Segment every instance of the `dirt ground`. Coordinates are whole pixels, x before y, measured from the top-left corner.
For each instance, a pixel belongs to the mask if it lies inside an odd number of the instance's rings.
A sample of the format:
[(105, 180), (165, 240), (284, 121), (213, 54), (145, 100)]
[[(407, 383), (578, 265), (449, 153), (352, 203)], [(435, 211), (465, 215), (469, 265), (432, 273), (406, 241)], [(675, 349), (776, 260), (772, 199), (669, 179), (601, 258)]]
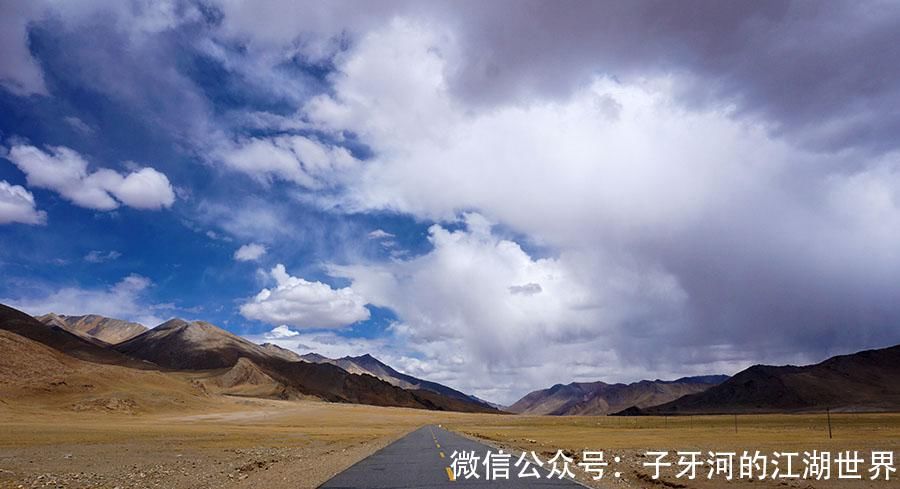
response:
[(581, 480), (593, 487), (711, 488), (718, 487), (880, 488), (900, 487), (899, 476), (889, 482), (851, 481), (825, 482), (802, 480), (755, 483), (676, 479), (670, 475), (658, 481), (651, 481), (642, 454), (649, 450), (759, 450), (763, 452), (797, 450), (895, 450), (900, 449), (900, 415), (833, 414), (833, 439), (829, 440), (823, 415), (769, 416), (740, 416), (736, 434), (732, 416), (680, 418), (552, 417), (447, 413), (306, 401), (273, 401), (222, 397), (195, 410), (144, 413), (104, 407), (82, 411), (6, 409), (0, 405), (0, 488), (64, 487), (91, 488), (312, 488), (418, 426), (433, 423), (512, 451), (535, 451), (546, 460), (558, 449), (567, 450), (578, 462), (582, 450), (604, 450), (608, 457), (621, 456), (621, 478), (590, 481), (578, 467), (572, 467)]
[[(729, 487), (795, 488), (900, 488), (900, 471), (893, 474), (890, 481), (870, 481), (868, 460), (860, 468), (864, 480), (836, 480), (836, 469), (832, 463), (832, 480), (739, 480), (726, 481), (721, 475), (707, 480), (709, 467), (698, 468), (696, 480), (673, 477), (680, 469), (676, 452), (700, 451), (705, 462), (709, 451), (759, 452), (770, 455), (779, 452), (830, 451), (857, 450), (868, 459), (872, 450), (897, 452), (900, 447), (900, 414), (831, 414), (832, 438), (828, 438), (827, 417), (823, 414), (769, 415), (654, 417), (591, 417), (507, 416), (456, 418), (444, 427), (513, 452), (535, 451), (545, 462), (561, 448), (578, 463), (584, 450), (602, 450), (609, 465), (601, 481), (593, 481), (576, 466), (573, 471), (580, 481), (592, 487), (665, 488), (692, 488), (705, 489)], [(674, 464), (661, 470), (661, 479), (652, 480), (653, 469), (642, 464), (652, 461), (645, 456), (648, 451), (666, 451), (670, 454), (665, 460)], [(797, 457), (793, 472), (802, 472), (802, 465)], [(621, 457), (620, 464), (610, 463), (615, 456)], [(734, 463), (734, 477), (738, 476), (738, 464)], [(621, 472), (619, 479), (610, 475), (615, 471)], [(900, 467), (900, 460), (895, 460), (895, 467)]]
[(64, 487), (69, 488), (217, 488), (221, 487), (312, 488), (414, 428), (434, 420), (428, 411), (299, 401), (233, 400), (202, 414), (131, 415), (112, 412), (64, 412), (44, 414), (0, 413), (0, 488)]

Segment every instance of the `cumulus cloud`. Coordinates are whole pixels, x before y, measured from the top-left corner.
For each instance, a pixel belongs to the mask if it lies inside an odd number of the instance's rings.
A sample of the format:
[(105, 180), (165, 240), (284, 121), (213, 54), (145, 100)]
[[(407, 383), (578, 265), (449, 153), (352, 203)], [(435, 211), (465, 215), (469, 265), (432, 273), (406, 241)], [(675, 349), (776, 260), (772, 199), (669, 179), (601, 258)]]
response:
[(42, 224), (46, 223), (46, 212), (37, 209), (33, 195), (20, 185), (13, 185), (4, 180), (0, 180), (0, 224), (14, 223), (15, 222), (26, 224)]
[[(341, 51), (341, 38), (359, 42), (395, 19), (410, 19), (443, 31), (455, 40), (456, 48), (444, 43), (436, 48), (450, 60), (444, 81), (456, 98), (471, 106), (500, 106), (542, 99), (564, 100), (600, 73), (628, 82), (679, 72), (689, 81), (680, 87), (680, 104), (689, 107), (732, 103), (743, 113), (764, 115), (775, 132), (805, 146), (828, 150), (856, 147), (880, 150), (897, 148), (896, 134), (900, 116), (877, 108), (896, 105), (900, 90), (888, 81), (900, 75), (900, 52), (884, 47), (894, 45), (900, 8), (891, 2), (881, 2), (862, 9), (852, 2), (832, 2), (827, 7), (800, 2), (754, 2), (737, 6), (699, 0), (671, 4), (664, 2), (585, 2), (564, 10), (542, 0), (477, 2), (380, 2), (362, 9), (354, 2), (330, 2), (326, 5), (299, 4), (286, 0), (269, 0), (251, 5), (224, 1), (217, 2), (224, 15), (217, 34), (227, 39), (238, 39), (259, 50), (282, 51), (288, 46), (312, 59), (328, 59)], [(385, 75), (383, 86), (403, 84), (401, 80)]]
[(88, 163), (79, 153), (62, 146), (49, 147), (47, 152), (33, 146), (22, 144), (15, 144), (9, 151), (6, 157), (20, 168), (26, 175), (27, 181), (30, 186), (53, 190), (76, 205), (94, 210), (111, 210), (123, 205), (138, 209), (158, 209), (171, 207), (175, 200), (175, 193), (167, 177), (153, 168), (145, 167), (124, 175), (110, 169), (102, 169), (92, 172), (88, 171)]
[[(517, 276), (487, 267), (469, 270), (466, 277), (479, 276), (479, 283), (397, 285), (432, 276), (450, 280), (456, 268), (423, 271), (447, 251), (444, 228), (433, 230), (434, 253), (390, 267), (346, 268), (355, 289), (375, 303), (397, 310), (409, 339), (426, 344), (442, 336), (456, 342), (468, 323), (481, 325), (459, 348), (483, 351), (477, 359), (500, 370), (524, 362), (513, 351), (543, 348), (585, 366), (576, 370), (611, 379), (681, 374), (700, 364), (731, 368), (756, 361), (803, 361), (900, 340), (881, 318), (900, 318), (900, 307), (887, 295), (888, 283), (900, 277), (900, 261), (890, 250), (900, 246), (900, 235), (876, 222), (894, 222), (900, 215), (896, 205), (898, 153), (875, 156), (867, 152), (819, 153), (773, 134), (769, 122), (728, 103), (687, 107), (680, 102), (684, 80), (672, 74), (627, 82), (593, 76), (566, 96), (475, 108), (459, 100), (450, 79), (459, 48), (453, 35), (431, 24), (401, 19), (370, 33), (338, 59), (333, 93), (314, 98), (306, 108), (310, 120), (328, 130), (353, 132), (375, 153), (338, 198), (340, 205), (357, 211), (392, 210), (427, 219), (453, 221), (460, 212), (473, 209), (553, 251), (554, 277), (565, 277), (566, 295), (554, 293), (559, 285), (544, 277)], [(512, 299), (542, 304), (518, 322), (503, 317)], [(495, 247), (467, 247), (466, 259), (475, 262), (494, 258)], [(510, 287), (539, 283), (539, 294), (516, 294)], [(469, 302), (469, 289), (492, 299), (480, 307)], [(536, 336), (529, 331), (560, 340), (511, 346)], [(465, 242), (484, 233), (470, 219)], [(640, 359), (628, 368), (614, 358)], [(582, 305), (561, 307), (560, 296)], [(526, 325), (543, 319), (544, 329)], [(399, 81), (387, 84), (384, 73)], [(762, 328), (779, 334), (756, 334)], [(434, 351), (451, 351), (445, 343)], [(553, 381), (566, 380), (564, 370)]]
[(152, 284), (151, 279), (135, 274), (130, 274), (117, 283), (107, 288), (92, 288), (66, 287), (29, 297), (7, 298), (0, 299), (0, 302), (4, 303), (33, 315), (40, 315), (52, 312), (59, 314), (72, 315), (98, 314), (109, 317), (134, 321), (153, 327), (163, 321), (153, 313), (158, 307), (148, 303), (145, 297), (145, 292)]
[(252, 299), (241, 306), (240, 311), (244, 317), (271, 323), (288, 325), (303, 328), (339, 328), (370, 318), (370, 312), (365, 306), (367, 301), (350, 287), (336, 289), (324, 283), (307, 281), (302, 278), (290, 276), (282, 264), (277, 264), (268, 275), (277, 283), (273, 289), (264, 288)]
[(265, 338), (270, 340), (283, 339), (299, 336), (300, 334), (299, 332), (292, 330), (286, 325), (282, 325), (275, 328), (264, 334)]
[(258, 259), (267, 252), (266, 246), (256, 243), (250, 243), (241, 246), (234, 254), (234, 259), (238, 261), (253, 261)]
[[(534, 258), (517, 243), (494, 234), (491, 223), (479, 214), (466, 214), (463, 229), (452, 231), (436, 224), (428, 230), (433, 251), (414, 258), (389, 263), (330, 266), (330, 273), (351, 279), (353, 289), (368, 298), (373, 305), (394, 309), (401, 320), (390, 329), (397, 346), (424, 360), (419, 372), (431, 378), (440, 378), (456, 387), (504, 402), (524, 393), (516, 385), (540, 386), (563, 380), (576, 372), (582, 378), (638, 375), (639, 368), (630, 368), (619, 363), (613, 351), (618, 324), (632, 323), (661, 326), (684, 302), (685, 294), (671, 276), (656, 270), (629, 271), (611, 262), (596, 265), (595, 272), (602, 270), (601, 279), (583, 269), (582, 257), (566, 254), (559, 257)], [(510, 284), (525, 284), (524, 289), (533, 292), (539, 282), (541, 293), (511, 293)]]

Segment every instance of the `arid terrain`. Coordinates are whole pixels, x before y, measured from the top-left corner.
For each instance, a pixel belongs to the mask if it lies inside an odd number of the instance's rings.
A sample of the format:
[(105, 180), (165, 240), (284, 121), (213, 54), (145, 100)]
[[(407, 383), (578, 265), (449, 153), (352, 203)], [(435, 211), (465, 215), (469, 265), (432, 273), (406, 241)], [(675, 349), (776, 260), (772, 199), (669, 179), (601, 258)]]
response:
[(5, 407), (0, 410), (0, 488), (56, 487), (87, 488), (197, 488), (242, 487), (293, 488), (314, 487), (403, 434), (423, 424), (435, 421), (433, 413), (423, 410), (328, 403), (317, 401), (286, 401), (219, 398), (200, 409), (170, 410), (149, 414), (134, 414), (104, 406), (88, 411), (42, 411)]
[(708, 451), (759, 451), (763, 453), (815, 450), (825, 451), (856, 450), (867, 455), (872, 450), (892, 450), (896, 453), (900, 446), (900, 414), (846, 414), (832, 415), (832, 439), (828, 438), (825, 413), (796, 415), (742, 415), (737, 417), (737, 433), (732, 416), (635, 417), (583, 416), (552, 417), (546, 416), (459, 416), (445, 424), (446, 428), (515, 451), (534, 451), (546, 460), (561, 448), (579, 461), (582, 450), (604, 450), (606, 460), (618, 455), (622, 460), (622, 464), (611, 464), (609, 469), (622, 471), (622, 480), (590, 481), (578, 467), (574, 471), (581, 481), (593, 487), (678, 488), (758, 487), (765, 488), (797, 487), (802, 488), (873, 488), (898, 487), (896, 474), (888, 481), (837, 481), (833, 471), (831, 481), (802, 480), (738, 482), (726, 482), (720, 477), (711, 481), (705, 479), (707, 469), (698, 471), (698, 477), (695, 481), (664, 476), (658, 481), (648, 480), (653, 470), (642, 465), (648, 459), (642, 456), (648, 451), (702, 451), (705, 457)]
[[(578, 456), (583, 449), (602, 450), (623, 457), (623, 480), (587, 481), (591, 487), (670, 487), (701, 488), (722, 487), (725, 482), (666, 478), (659, 482), (650, 481), (641, 454), (648, 450), (811, 450), (895, 450), (900, 449), (900, 414), (840, 414), (832, 417), (834, 439), (828, 440), (824, 415), (775, 415), (739, 416), (737, 434), (731, 416), (679, 417), (554, 417), (435, 412), (427, 410), (306, 401), (286, 401), (213, 397), (203, 404), (135, 413), (114, 405), (79, 411), (68, 409), (33, 409), (15, 402), (0, 404), (0, 488), (62, 487), (73, 488), (171, 488), (264, 487), (273, 489), (315, 487), (393, 440), (423, 424), (435, 424), (507, 449), (535, 451), (546, 460), (558, 448)], [(894, 487), (892, 483), (863, 481), (845, 482), (794, 481), (753, 483), (752, 487), (834, 488), (839, 487)], [(575, 474), (585, 478), (579, 467), (573, 467)], [(751, 484), (732, 482), (742, 488)]]

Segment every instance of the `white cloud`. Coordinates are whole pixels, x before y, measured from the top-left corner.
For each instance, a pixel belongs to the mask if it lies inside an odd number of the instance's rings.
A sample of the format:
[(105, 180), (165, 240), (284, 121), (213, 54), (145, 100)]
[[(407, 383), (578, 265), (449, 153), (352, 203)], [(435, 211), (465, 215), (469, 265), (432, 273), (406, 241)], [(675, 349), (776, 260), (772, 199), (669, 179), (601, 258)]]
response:
[(393, 209), (427, 218), (451, 220), (462, 210), (477, 209), (508, 225), (544, 239), (584, 240), (584, 227), (567, 223), (591, 223), (595, 226), (668, 229), (702, 218), (710, 203), (730, 198), (729, 188), (748, 176), (754, 182), (764, 181), (784, 163), (784, 146), (768, 139), (762, 127), (733, 121), (725, 108), (707, 112), (686, 112), (673, 103), (674, 79), (647, 80), (642, 84), (624, 85), (608, 79), (597, 79), (564, 101), (509, 105), (479, 112), (461, 104), (450, 92), (446, 74), (454, 65), (452, 38), (428, 25), (396, 20), (390, 27), (370, 34), (339, 60), (340, 75), (334, 77), (334, 95), (317, 96), (307, 107), (311, 120), (335, 131), (352, 131), (373, 147), (376, 155), (351, 182), (342, 202), (358, 209)]
[(289, 210), (278, 202), (274, 202), (270, 199), (250, 198), (242, 199), (239, 205), (224, 202), (204, 200), (197, 207), (199, 220), (206, 225), (220, 228), (229, 235), (245, 240), (254, 240), (259, 239), (269, 241), (279, 238), (290, 237), (294, 239), (300, 239), (301, 227), (295, 225), (290, 218)]
[(304, 328), (340, 328), (369, 318), (370, 314), (366, 306), (366, 300), (349, 287), (336, 289), (318, 281), (312, 282), (288, 275), (283, 264), (278, 264), (270, 271), (270, 277), (275, 280), (277, 286), (272, 289), (264, 288), (251, 300), (241, 306), (240, 311), (244, 317), (275, 324), (282, 324)]
[(158, 209), (171, 207), (175, 200), (175, 193), (167, 177), (162, 173), (152, 168), (146, 167), (128, 174), (124, 179), (113, 185), (110, 192), (125, 205), (137, 209)]
[[(552, 384), (577, 372), (582, 376), (636, 376), (640, 368), (621, 365), (611, 351), (618, 325), (631, 322), (659, 326), (682, 306), (686, 296), (671, 276), (652, 269), (637, 271), (623, 268), (608, 260), (585, 270), (583, 257), (567, 253), (555, 258), (533, 258), (515, 242), (493, 234), (490, 223), (478, 214), (467, 214), (464, 229), (452, 231), (436, 225), (428, 231), (433, 251), (405, 261), (328, 267), (331, 274), (351, 279), (353, 288), (377, 306), (391, 308), (402, 321), (391, 328), (394, 346), (422, 359), (418, 373), (487, 398), (508, 401), (521, 393), (523, 383), (534, 387)], [(524, 288), (528, 293), (510, 293), (516, 286)], [(591, 272), (603, 270), (598, 277)]]
[(292, 330), (286, 325), (281, 325), (277, 327), (264, 334), (265, 338), (270, 340), (283, 339), (299, 336), (300, 334), (299, 332)]
[[(320, 197), (325, 203), (353, 211), (399, 211), (423, 220), (454, 221), (461, 212), (477, 211), (554, 258), (540, 266), (555, 268), (563, 282), (511, 273), (501, 267), (469, 268), (460, 276), (454, 263), (502, 263), (493, 246), (450, 247), (444, 236), (456, 236), (458, 244), (477, 242), (472, 227), (462, 236), (436, 229), (434, 252), (391, 268), (363, 267), (350, 273), (354, 288), (376, 304), (395, 308), (410, 337), (462, 336), (470, 324), (480, 325), (460, 348), (484, 350), (481, 359), (501, 370), (519, 362), (511, 344), (548, 334), (579, 343), (566, 346), (563, 341), (528, 346), (558, 352), (610, 380), (641, 368), (648, 377), (679, 373), (689, 362), (782, 362), (801, 352), (816, 361), (829, 351), (876, 346), (874, 338), (898, 337), (879, 317), (900, 317), (900, 308), (887, 292), (900, 275), (900, 235), (891, 224), (899, 219), (900, 153), (812, 152), (781, 137), (767, 121), (724, 102), (687, 107), (682, 96), (693, 79), (657, 71), (645, 77), (592, 77), (555, 98), (527, 98), (486, 106), (470, 105), (451, 89), (451, 80), (467, 52), (457, 45), (455, 35), (432, 23), (400, 19), (367, 34), (337, 57), (331, 92), (314, 98), (306, 107), (307, 120), (325, 130), (354, 133), (374, 154), (346, 183), (343, 194)], [(518, 312), (511, 300), (543, 304), (519, 322), (508, 319)], [(539, 284), (540, 294), (509, 293), (526, 283)], [(561, 307), (576, 297), (584, 297), (582, 308)], [(757, 334), (762, 323), (779, 334)], [(436, 352), (455, 351), (445, 343)]]
[(388, 232), (381, 229), (376, 229), (367, 234), (369, 239), (378, 240), (391, 239), (397, 237), (393, 234)]
[(244, 337), (254, 343), (260, 344), (265, 342), (272, 343), (300, 354), (314, 352), (330, 358), (338, 358), (346, 356), (359, 356), (368, 353), (396, 368), (404, 372), (414, 374), (406, 368), (417, 360), (412, 357), (407, 356), (391, 338), (370, 338), (346, 336), (338, 334), (332, 331), (300, 331), (292, 330), (283, 325), (261, 334), (245, 335)]
[(122, 204), (139, 209), (158, 209), (170, 207), (175, 202), (175, 193), (167, 177), (153, 168), (146, 167), (132, 172), (124, 176), (113, 170), (105, 169), (89, 172), (88, 163), (80, 154), (66, 147), (49, 147), (49, 153), (30, 145), (16, 144), (10, 150), (6, 157), (15, 164), (25, 173), (29, 185), (55, 191), (68, 200), (81, 207), (99, 210), (113, 210)]
[(234, 259), (238, 261), (253, 261), (258, 259), (267, 252), (266, 246), (256, 243), (250, 243), (241, 246), (234, 254)]
[(41, 210), (37, 210), (33, 195), (20, 185), (12, 185), (4, 180), (0, 180), (0, 224), (14, 223), (15, 222), (26, 224), (42, 224), (46, 223), (46, 212)]
[(253, 138), (242, 141), (227, 150), (221, 151), (220, 158), (227, 165), (264, 182), (274, 179), (289, 181), (310, 189), (318, 189), (334, 185), (343, 173), (356, 169), (360, 163), (344, 147), (328, 145), (303, 136), (295, 135), (266, 138)]
[(87, 289), (75, 287), (66, 287), (40, 295), (21, 298), (2, 298), (0, 302), (4, 303), (33, 315), (41, 315), (51, 312), (68, 315), (76, 315), (97, 314), (108, 317), (135, 321), (150, 327), (160, 324), (162, 320), (154, 314), (154, 310), (160, 308), (146, 303), (144, 293), (153, 284), (148, 278), (132, 273), (111, 287), (96, 289)]
[(95, 131), (92, 127), (79, 118), (75, 116), (66, 116), (63, 120), (73, 129), (82, 135), (92, 135)]
[(106, 252), (99, 250), (93, 250), (85, 255), (84, 260), (91, 263), (102, 263), (115, 260), (121, 257), (122, 255), (119, 251), (113, 250)]

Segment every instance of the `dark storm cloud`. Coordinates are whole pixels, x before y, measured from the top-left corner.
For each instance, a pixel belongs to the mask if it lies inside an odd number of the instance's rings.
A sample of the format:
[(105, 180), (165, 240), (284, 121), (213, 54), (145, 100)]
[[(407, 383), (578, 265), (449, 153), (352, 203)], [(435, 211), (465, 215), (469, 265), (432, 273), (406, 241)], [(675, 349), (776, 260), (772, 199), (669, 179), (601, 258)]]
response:
[(585, 2), (515, 2), (450, 3), (458, 17), (467, 60), (460, 66), (456, 81), (458, 92), (467, 99), (488, 103), (536, 95), (563, 96), (598, 74), (628, 79), (667, 72), (697, 78), (685, 87), (685, 98), (696, 104), (735, 104), (740, 111), (759, 114), (773, 124), (774, 129), (811, 148), (832, 151), (856, 146), (877, 151), (895, 150), (900, 142), (900, 111), (885, 108), (900, 107), (900, 46), (900, 4), (889, 2), (792, 2), (784, 1), (728, 2), (706, 1)]

